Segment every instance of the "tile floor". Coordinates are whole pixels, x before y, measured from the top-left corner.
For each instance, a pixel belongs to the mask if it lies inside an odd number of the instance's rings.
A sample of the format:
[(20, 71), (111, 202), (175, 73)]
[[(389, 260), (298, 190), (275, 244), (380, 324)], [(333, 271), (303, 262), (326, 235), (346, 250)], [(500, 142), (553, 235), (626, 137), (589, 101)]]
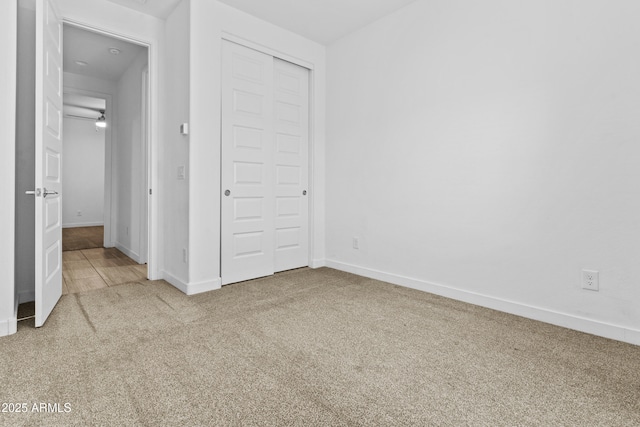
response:
[(69, 294), (88, 291), (147, 279), (147, 265), (140, 265), (115, 248), (103, 248), (103, 240), (104, 228), (100, 226), (87, 227), (67, 228), (62, 230), (63, 262), (63, 294)]
[(63, 252), (63, 294), (69, 294), (88, 291), (147, 279), (147, 265), (140, 265), (115, 248), (94, 248), (81, 250)]
[(62, 240), (63, 251), (70, 251), (93, 248), (103, 248), (103, 240), (104, 230), (103, 226), (94, 226), (92, 227), (63, 228), (62, 233)]

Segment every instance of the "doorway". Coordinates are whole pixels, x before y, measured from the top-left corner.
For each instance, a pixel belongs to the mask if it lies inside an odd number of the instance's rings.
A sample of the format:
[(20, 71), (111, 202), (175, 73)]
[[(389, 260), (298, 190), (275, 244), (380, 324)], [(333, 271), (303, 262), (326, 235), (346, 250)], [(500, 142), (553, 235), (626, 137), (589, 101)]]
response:
[(111, 132), (107, 133), (107, 119), (112, 123), (111, 116), (111, 96), (79, 91), (66, 88), (63, 98), (63, 127), (64, 131), (63, 144), (63, 155), (65, 160), (62, 166), (63, 199), (62, 204), (62, 295), (101, 289), (121, 284), (147, 280), (146, 264), (139, 264), (114, 247), (105, 236), (110, 236), (111, 210), (103, 207), (111, 205), (111, 184), (107, 187), (105, 183), (111, 179), (111, 173), (107, 174), (105, 164), (111, 152)]
[(100, 33), (64, 23), (63, 28), (64, 100), (63, 173), (63, 293), (95, 289), (134, 281), (145, 280), (148, 276), (146, 265), (148, 261), (148, 178), (149, 174), (148, 149), (148, 48), (104, 33)]
[(107, 95), (89, 94), (67, 88), (63, 96), (63, 122), (64, 136), (63, 140), (64, 160), (62, 167), (63, 200), (62, 207), (62, 251), (66, 251), (99, 248), (104, 248), (105, 234), (110, 235), (111, 214), (105, 216), (105, 198), (110, 199), (110, 188), (106, 188), (106, 150), (111, 147), (111, 132), (107, 135), (105, 114), (111, 116), (111, 111), (107, 112)]
[[(103, 246), (120, 250), (138, 263), (148, 263), (147, 277), (154, 279), (159, 277), (156, 246), (158, 239), (157, 200), (151, 197), (151, 185), (159, 181), (154, 161), (157, 155), (158, 114), (156, 106), (158, 83), (155, 77), (159, 68), (157, 50), (160, 38), (152, 31), (137, 31), (134, 22), (127, 37), (116, 34), (123, 28), (113, 25), (87, 9), (71, 18), (60, 13), (54, 0), (24, 0), (18, 7), (18, 62), (16, 132), (16, 231), (22, 237), (16, 240), (16, 291), (19, 303), (36, 301), (36, 327), (43, 324), (62, 293), (62, 182), (61, 178), (63, 125), (63, 93), (71, 88), (113, 96), (111, 104), (107, 96), (106, 116), (113, 119), (105, 134), (112, 134), (113, 150), (108, 152), (110, 138), (106, 139), (107, 149), (105, 160), (105, 187), (119, 185), (115, 191), (105, 191), (104, 210), (113, 214), (104, 216)], [(110, 82), (96, 74), (74, 72), (73, 67), (84, 67), (88, 70), (93, 62), (95, 72), (110, 72), (114, 61), (95, 67), (100, 61), (93, 55), (104, 54), (100, 49), (84, 49), (85, 59), (70, 60), (69, 55), (63, 58), (63, 45), (69, 54), (74, 51), (63, 40), (64, 35), (76, 29), (86, 31), (84, 35), (76, 40), (85, 41), (96, 35), (108, 38), (108, 53), (113, 58), (125, 58), (131, 45), (145, 52), (136, 56), (134, 71), (130, 66), (127, 79)], [(144, 84), (141, 69), (148, 66), (149, 71)], [(119, 42), (130, 44), (121, 50)], [(140, 206), (137, 212), (130, 212)]]

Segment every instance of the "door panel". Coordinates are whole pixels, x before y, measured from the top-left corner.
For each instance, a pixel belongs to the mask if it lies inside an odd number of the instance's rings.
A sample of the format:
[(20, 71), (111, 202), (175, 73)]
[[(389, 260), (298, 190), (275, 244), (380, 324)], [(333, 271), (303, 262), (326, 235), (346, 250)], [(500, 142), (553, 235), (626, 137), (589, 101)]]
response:
[(36, 222), (35, 261), (36, 279), (35, 288), (36, 308), (35, 327), (42, 326), (55, 306), (62, 293), (61, 194), (62, 135), (62, 24), (52, 0), (37, 0), (36, 5), (36, 104), (35, 181), (37, 189), (35, 196)]
[(308, 215), (309, 209), (308, 192), (309, 98), (309, 70), (276, 58), (274, 64), (275, 130), (275, 171), (276, 175), (275, 186), (276, 207), (275, 226), (276, 231), (275, 272), (308, 266), (309, 252), (309, 240)]
[(222, 285), (274, 274), (274, 231), (273, 156), (273, 57), (227, 41), (223, 45), (222, 100), (222, 177), (221, 226), (221, 267)]

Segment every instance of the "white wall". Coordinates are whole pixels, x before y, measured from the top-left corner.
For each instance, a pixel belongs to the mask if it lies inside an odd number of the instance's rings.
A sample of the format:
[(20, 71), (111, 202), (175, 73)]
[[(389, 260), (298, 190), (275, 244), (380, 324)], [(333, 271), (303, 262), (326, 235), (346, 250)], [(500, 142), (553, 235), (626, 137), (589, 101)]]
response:
[(65, 89), (69, 88), (84, 91), (88, 91), (111, 96), (115, 96), (116, 90), (116, 83), (108, 80), (80, 75), (68, 72), (65, 72), (63, 76), (63, 81)]
[[(189, 122), (189, 13), (189, 2), (183, 0), (166, 21), (166, 56), (172, 60), (166, 61), (165, 72), (164, 103), (167, 107), (163, 130), (166, 139), (165, 164), (163, 179), (166, 190), (173, 197), (165, 199), (162, 208), (164, 215), (165, 259), (164, 276), (175, 285), (184, 290), (189, 281), (188, 262), (183, 257), (183, 250), (187, 250), (189, 234), (189, 154), (190, 136), (180, 134), (180, 124)], [(180, 166), (185, 167), (185, 179), (179, 181), (177, 171)]]
[[(95, 226), (104, 224), (104, 190), (105, 168), (105, 130), (96, 131), (95, 121), (65, 117), (63, 125), (64, 133), (63, 149), (64, 153), (64, 159), (62, 171), (63, 193), (64, 198), (62, 211), (63, 227)], [(77, 215), (79, 210), (82, 215)]]
[(216, 1), (191, 1), (190, 6), (190, 114), (191, 128), (189, 144), (189, 285), (195, 289), (206, 290), (220, 286), (220, 144), (220, 94), (221, 40), (224, 34), (230, 34), (253, 45), (277, 53), (285, 58), (305, 61), (312, 69), (312, 154), (314, 161), (310, 192), (314, 203), (310, 212), (314, 226), (312, 234), (311, 263), (315, 266), (319, 266), (324, 258), (324, 140), (325, 102), (325, 47)]
[(15, 307), (14, 270), (14, 245), (15, 239), (14, 224), (15, 214), (13, 201), (15, 196), (15, 173), (16, 145), (12, 142), (16, 140), (16, 116), (17, 22), (17, 2), (8, 2), (0, 15), (0, 54), (3, 59), (0, 69), (0, 91), (3, 95), (0, 99), (0, 138), (4, 143), (0, 145), (0, 176), (5, 184), (5, 198), (11, 202), (1, 204), (0, 210), (0, 337), (15, 333), (17, 327)]
[[(640, 228), (636, 225), (640, 214), (640, 56), (635, 53), (640, 35), (640, 4), (635, 0), (563, 2), (549, 0), (518, 2), (504, 0), (468, 1), (435, 0), (418, 1), (328, 47), (327, 226), (327, 255), (332, 266), (626, 341), (640, 343), (640, 268)], [(600, 271), (600, 292), (580, 289), (581, 269)], [(360, 250), (352, 249), (353, 236), (360, 238)]]
[(115, 246), (133, 259), (140, 261), (140, 251), (141, 243), (140, 238), (141, 228), (140, 213), (144, 202), (146, 184), (143, 179), (145, 167), (143, 152), (142, 89), (142, 71), (148, 62), (146, 50), (139, 54), (117, 83), (116, 96), (117, 136), (112, 146), (113, 153), (112, 198), (113, 207), (112, 226), (115, 230)]

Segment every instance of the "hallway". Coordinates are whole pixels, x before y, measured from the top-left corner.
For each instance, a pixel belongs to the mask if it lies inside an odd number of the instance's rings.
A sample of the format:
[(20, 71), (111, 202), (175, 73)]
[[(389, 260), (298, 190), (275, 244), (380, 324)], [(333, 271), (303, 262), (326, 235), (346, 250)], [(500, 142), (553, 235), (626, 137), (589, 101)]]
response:
[(115, 248), (94, 248), (63, 252), (63, 294), (69, 294), (94, 290), (132, 282), (147, 280), (147, 264), (140, 265)]
[(63, 294), (71, 294), (105, 288), (121, 284), (145, 280), (147, 276), (147, 265), (137, 263), (116, 248), (102, 248), (103, 227), (97, 227), (83, 227), (63, 229)]

